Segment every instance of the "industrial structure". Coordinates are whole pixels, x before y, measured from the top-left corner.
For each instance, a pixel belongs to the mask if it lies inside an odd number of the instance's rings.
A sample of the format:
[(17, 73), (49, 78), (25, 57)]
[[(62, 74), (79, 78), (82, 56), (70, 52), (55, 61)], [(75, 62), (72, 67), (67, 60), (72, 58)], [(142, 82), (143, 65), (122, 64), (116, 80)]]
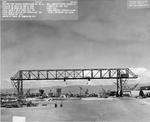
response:
[(59, 69), (41, 70), (19, 70), (12, 78), (11, 76), (11, 81), (14, 87), (16, 88), (18, 95), (23, 95), (23, 82), (25, 82), (27, 80), (63, 80), (65, 81), (70, 79), (71, 80), (86, 79), (89, 81), (92, 79), (116, 79), (117, 89), (117, 96), (122, 96), (123, 89), (123, 85), (125, 84), (128, 79), (136, 79), (138, 76), (132, 72), (129, 68), (111, 68), (109, 69)]

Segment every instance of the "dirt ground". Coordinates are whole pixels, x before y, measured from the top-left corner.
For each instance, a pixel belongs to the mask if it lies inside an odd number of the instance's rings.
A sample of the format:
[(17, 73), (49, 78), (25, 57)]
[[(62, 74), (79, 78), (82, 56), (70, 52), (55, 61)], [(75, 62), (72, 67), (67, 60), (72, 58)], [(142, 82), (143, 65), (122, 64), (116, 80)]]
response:
[(27, 122), (60, 122), (58, 121), (64, 122), (69, 121), (67, 122), (74, 121), (72, 122), (79, 121), (84, 121), (111, 122), (150, 122), (150, 104), (146, 104), (150, 102), (150, 100), (139, 99), (131, 98), (119, 98), (109, 99), (105, 98), (107, 99), (97, 100), (73, 100), (68, 101), (68, 100), (63, 102), (63, 107), (60, 107), (60, 105), (61, 101), (57, 102), (58, 106), (57, 108), (55, 108), (53, 103), (52, 103), (47, 106), (34, 107), (26, 108), (2, 108), (1, 111), (1, 121), (4, 122), (11, 122), (13, 116), (25, 116)]

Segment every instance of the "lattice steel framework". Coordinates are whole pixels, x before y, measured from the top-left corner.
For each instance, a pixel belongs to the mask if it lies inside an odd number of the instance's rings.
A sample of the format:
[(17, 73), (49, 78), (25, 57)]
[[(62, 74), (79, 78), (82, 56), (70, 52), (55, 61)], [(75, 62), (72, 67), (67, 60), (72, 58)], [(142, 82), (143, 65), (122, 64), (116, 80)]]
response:
[(123, 84), (121, 84), (127, 80), (125, 79), (134, 79), (138, 77), (138, 76), (133, 73), (129, 68), (112, 68), (110, 69), (59, 69), (41, 70), (20, 70), (12, 77), (11, 78), (12, 83), (17, 90), (18, 94), (23, 94), (23, 81), (28, 80), (63, 80), (65, 81), (70, 79), (74, 80), (81, 79), (88, 79), (86, 80), (95, 79), (117, 79), (117, 91), (122, 91), (122, 88)]

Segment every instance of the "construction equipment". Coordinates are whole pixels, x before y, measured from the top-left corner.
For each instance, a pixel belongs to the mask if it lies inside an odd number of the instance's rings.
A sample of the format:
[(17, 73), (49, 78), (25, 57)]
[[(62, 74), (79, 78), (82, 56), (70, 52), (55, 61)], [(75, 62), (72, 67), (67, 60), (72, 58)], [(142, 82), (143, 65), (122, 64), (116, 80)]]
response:
[(102, 88), (102, 92), (101, 97), (103, 98), (107, 98), (108, 96), (108, 94), (104, 88)]
[(139, 84), (138, 83), (136, 84), (131, 88), (129, 89), (131, 90), (135, 90)]
[(31, 93), (30, 95), (30, 89), (28, 89), (25, 95), (26, 97), (30, 97)]
[[(138, 83), (134, 85), (133, 87), (129, 87), (126, 80), (126, 82), (123, 82), (123, 88), (122, 88), (124, 93), (123, 94), (128, 94), (128, 96), (131, 96), (131, 91), (135, 90), (139, 84)], [(116, 82), (113, 82), (117, 86), (117, 83)], [(130, 95), (129, 95), (130, 94)]]
[[(80, 88), (80, 96), (82, 96), (87, 97), (89, 93), (88, 94), (88, 89), (84, 90), (82, 87), (78, 87)], [(81, 91), (85, 92), (84, 93), (83, 95)]]

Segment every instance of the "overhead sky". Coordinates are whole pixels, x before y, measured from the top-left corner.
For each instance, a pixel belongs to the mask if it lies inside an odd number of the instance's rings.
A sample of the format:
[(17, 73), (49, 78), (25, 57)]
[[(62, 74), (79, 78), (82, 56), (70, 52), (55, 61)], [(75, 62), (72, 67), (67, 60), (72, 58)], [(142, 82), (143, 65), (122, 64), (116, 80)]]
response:
[[(142, 75), (143, 82), (148, 82), (150, 75), (150, 8), (134, 9), (127, 9), (127, 0), (79, 0), (79, 16), (78, 20), (50, 21), (52, 20), (40, 21), (2, 21), (1, 25), (2, 37), (2, 49), (2, 69), (1, 88), (10, 88), (11, 86), (9, 78), (19, 70), (22, 69), (36, 69), (69, 68), (116, 68), (125, 67), (134, 68), (134, 71)], [(43, 84), (40, 82), (37, 86)]]

